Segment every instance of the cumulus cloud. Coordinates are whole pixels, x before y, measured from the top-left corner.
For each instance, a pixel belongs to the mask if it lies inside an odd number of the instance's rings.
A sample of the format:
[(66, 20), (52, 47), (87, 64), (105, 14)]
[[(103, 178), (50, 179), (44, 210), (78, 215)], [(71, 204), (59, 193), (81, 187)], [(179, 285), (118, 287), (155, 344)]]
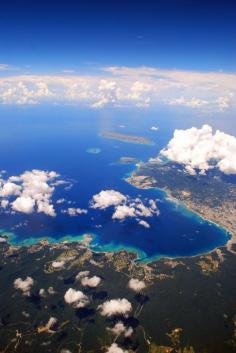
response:
[(150, 130), (155, 131), (159, 131), (159, 127), (153, 126), (150, 128)]
[(20, 194), (21, 186), (18, 185), (14, 183), (10, 182), (5, 182), (7, 183), (3, 184), (2, 189), (0, 191), (0, 197), (6, 197), (14, 195), (18, 195)]
[(101, 278), (97, 276), (90, 277), (90, 278), (86, 276), (82, 278), (81, 281), (82, 286), (87, 286), (93, 288), (98, 286), (101, 282)]
[(112, 343), (112, 344), (108, 349), (106, 353), (130, 353), (126, 350), (124, 350), (117, 345), (116, 343)]
[(34, 199), (28, 196), (20, 196), (22, 197), (18, 197), (13, 203), (12, 201), (12, 209), (16, 211), (28, 214), (32, 213), (34, 211), (35, 201)]
[(152, 107), (158, 107), (162, 104), (178, 106), (189, 109), (200, 109), (203, 111), (220, 111), (228, 109), (235, 109), (236, 77), (235, 73), (213, 72), (186, 71), (182, 70), (168, 70), (150, 67), (106, 67), (101, 69), (94, 75), (87, 75), (79, 76), (72, 72), (59, 75), (13, 75), (0, 78), (0, 103), (5, 104), (37, 104), (46, 102), (87, 106), (97, 109), (107, 106), (118, 107), (137, 107), (141, 108)]
[(123, 202), (127, 200), (126, 196), (119, 192), (114, 190), (102, 190), (100, 193), (93, 196), (93, 201), (91, 207), (93, 208), (97, 208), (104, 209), (111, 206), (115, 206), (118, 205)]
[(89, 298), (81, 291), (77, 291), (72, 288), (69, 288), (65, 294), (64, 297), (65, 302), (74, 307), (75, 308), (82, 308), (89, 304)]
[(133, 328), (131, 326), (127, 327), (126, 327), (122, 321), (120, 321), (116, 323), (113, 328), (111, 328), (107, 327), (107, 330), (113, 333), (113, 334), (118, 336), (122, 334), (126, 337), (130, 337), (131, 336), (133, 332)]
[(117, 299), (113, 299), (106, 301), (102, 304), (98, 306), (98, 310), (100, 311), (101, 315), (109, 317), (116, 315), (127, 315), (132, 310), (132, 306), (130, 302), (125, 298), (119, 299), (121, 298)]
[(37, 170), (35, 169), (31, 171), (26, 171), (18, 176), (10, 176), (7, 180), (1, 179), (0, 188), (0, 203), (1, 207), (6, 208), (9, 204), (13, 211), (22, 212), (20, 213), (30, 214), (34, 212), (43, 213), (49, 216), (56, 216), (56, 212), (52, 203), (52, 196), (55, 190), (55, 184), (59, 175), (53, 171), (49, 171)]
[(23, 295), (28, 296), (30, 296), (30, 292), (31, 288), (34, 284), (34, 281), (32, 277), (27, 276), (25, 280), (24, 280), (21, 278), (19, 278), (15, 279), (14, 283), (14, 287), (19, 290), (21, 290)]
[[(122, 221), (128, 217), (134, 218), (139, 221), (140, 221), (139, 217), (150, 217), (154, 215), (159, 215), (156, 203), (153, 199), (149, 200), (149, 205), (145, 206), (141, 199), (137, 198), (133, 199), (117, 191), (113, 190), (102, 190), (100, 193), (93, 196), (93, 200), (91, 204), (91, 208), (96, 208), (105, 209), (112, 206), (114, 207), (114, 212), (111, 219)], [(145, 225), (142, 222), (141, 225)]]
[(133, 278), (132, 278), (129, 280), (128, 287), (136, 292), (139, 292), (146, 288), (146, 285), (144, 281)]
[(136, 217), (136, 214), (135, 209), (136, 208), (125, 205), (118, 205), (115, 210), (115, 211), (112, 216), (112, 219), (115, 219), (122, 220), (128, 217)]
[(169, 142), (166, 148), (160, 151), (160, 155), (165, 157), (172, 161), (179, 163), (185, 166), (186, 173), (193, 175), (198, 171), (203, 175), (208, 169), (217, 168), (222, 172), (226, 174), (236, 174), (236, 139), (235, 137), (218, 130), (214, 133), (212, 128), (208, 125), (204, 125), (200, 128), (193, 127), (185, 130), (175, 130), (173, 138)]

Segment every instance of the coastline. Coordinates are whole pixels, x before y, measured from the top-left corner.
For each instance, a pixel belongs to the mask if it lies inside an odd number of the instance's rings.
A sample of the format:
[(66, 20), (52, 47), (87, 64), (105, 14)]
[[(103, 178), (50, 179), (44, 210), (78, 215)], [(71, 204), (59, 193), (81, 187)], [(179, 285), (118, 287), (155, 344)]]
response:
[[(159, 254), (148, 257), (146, 253), (140, 249), (123, 244), (117, 245), (110, 243), (102, 245), (96, 242), (97, 234), (92, 232), (77, 234), (79, 235), (67, 235), (60, 238), (56, 238), (48, 236), (36, 237), (32, 237), (25, 239), (22, 241), (14, 241), (17, 237), (13, 232), (9, 232), (0, 229), (3, 234), (2, 236), (0, 232), (0, 237), (6, 236), (8, 243), (13, 246), (28, 247), (45, 242), (49, 244), (64, 244), (68, 243), (79, 242), (89, 250), (95, 253), (111, 253), (125, 251), (136, 256), (136, 261), (143, 264), (151, 263), (163, 259), (167, 259), (171, 260), (185, 258), (192, 258), (213, 253), (218, 249), (224, 247), (229, 251), (236, 253), (232, 250), (232, 246), (236, 241), (236, 235), (229, 229), (223, 225), (218, 223), (217, 222), (206, 217), (196, 210), (190, 207), (183, 201), (174, 197), (169, 189), (165, 188), (159, 188), (155, 186), (151, 186), (139, 187), (127, 179), (135, 176), (135, 170), (125, 174), (123, 180), (137, 189), (154, 189), (163, 194), (165, 201), (170, 202), (182, 208), (178, 212), (186, 212), (191, 216), (193, 215), (204, 221), (214, 225), (219, 228), (228, 235), (228, 239), (226, 243), (222, 245), (216, 246), (214, 248), (190, 255), (179, 255), (171, 256), (167, 254)], [(90, 241), (86, 241), (86, 236), (90, 237)]]
[[(182, 257), (192, 257), (200, 255), (209, 254), (219, 248), (224, 247), (229, 251), (235, 254), (236, 254), (236, 250), (235, 252), (232, 248), (232, 244), (236, 244), (236, 233), (232, 230), (226, 227), (225, 225), (208, 218), (193, 208), (191, 207), (182, 200), (178, 199), (172, 195), (171, 191), (169, 189), (165, 188), (159, 188), (155, 186), (151, 186), (139, 187), (128, 180), (130, 177), (134, 177), (135, 171), (135, 170), (128, 173), (127, 173), (125, 177), (122, 179), (134, 187), (138, 189), (144, 189), (142, 190), (149, 189), (154, 189), (162, 193), (163, 193), (165, 200), (180, 206), (186, 211), (198, 217), (202, 220), (211, 224), (212, 224), (228, 234), (229, 238), (225, 244), (223, 245), (217, 246), (213, 249), (208, 251), (201, 254), (186, 256), (179, 256)], [(172, 259), (177, 258), (179, 257), (170, 257)]]

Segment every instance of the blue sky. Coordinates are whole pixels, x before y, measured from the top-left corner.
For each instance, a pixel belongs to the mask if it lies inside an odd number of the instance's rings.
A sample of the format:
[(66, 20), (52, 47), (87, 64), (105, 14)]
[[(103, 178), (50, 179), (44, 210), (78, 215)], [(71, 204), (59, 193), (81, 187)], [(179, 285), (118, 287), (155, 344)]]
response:
[(236, 20), (236, 2), (227, 0), (157, 0), (135, 1), (127, 0), (75, 1), (69, 0), (57, 1), (9, 0), (0, 3), (0, 104), (34, 105), (39, 103), (64, 104), (97, 109), (109, 107), (116, 108), (136, 108), (140, 109), (166, 107), (177, 109), (193, 109), (199, 114), (227, 113), (236, 114)]
[(15, 66), (30, 68), (31, 72), (44, 73), (54, 73), (63, 69), (71, 69), (89, 72), (93, 72), (96, 67), (107, 65), (129, 66), (136, 67), (144, 65), (157, 67), (207, 71), (212, 70), (235, 71), (236, 65), (236, 27), (235, 22), (236, 2), (227, 0), (207, 0), (201, 1), (185, 0), (133, 1), (127, 0), (111, 1), (73, 1), (69, 0), (57, 1), (10, 0), (0, 2), (0, 63), (5, 63)]

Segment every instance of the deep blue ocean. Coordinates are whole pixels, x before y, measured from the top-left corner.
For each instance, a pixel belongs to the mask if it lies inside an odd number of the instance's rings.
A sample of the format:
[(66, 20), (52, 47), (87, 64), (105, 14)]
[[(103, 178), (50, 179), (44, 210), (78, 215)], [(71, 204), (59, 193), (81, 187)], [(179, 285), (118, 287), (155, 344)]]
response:
[[(39, 238), (44, 238), (48, 237), (52, 240), (60, 240), (66, 236), (73, 239), (85, 233), (90, 233), (94, 234), (93, 246), (95, 250), (127, 248), (135, 249), (141, 257), (176, 256), (190, 256), (205, 252), (226, 243), (229, 235), (219, 227), (203, 220), (197, 216), (177, 205), (165, 199), (165, 195), (157, 190), (139, 190), (125, 182), (123, 178), (135, 169), (135, 165), (124, 165), (116, 163), (120, 157), (129, 156), (145, 162), (150, 157), (157, 156), (159, 150), (165, 146), (171, 137), (175, 128), (188, 128), (193, 125), (198, 126), (206, 122), (197, 117), (191, 119), (187, 116), (179, 114), (173, 116), (166, 112), (156, 112), (120, 110), (115, 112), (111, 110), (103, 111), (79, 110), (74, 107), (56, 107), (1, 108), (0, 115), (1, 130), (0, 147), (0, 169), (6, 170), (8, 175), (18, 175), (25, 171), (34, 169), (53, 170), (59, 173), (63, 179), (73, 180), (73, 187), (67, 191), (62, 187), (58, 187), (54, 195), (54, 199), (65, 198), (75, 203), (76, 207), (88, 208), (88, 204), (93, 195), (98, 193), (103, 189), (114, 189), (132, 197), (140, 196), (143, 200), (147, 198), (158, 199), (158, 205), (160, 212), (160, 216), (147, 219), (152, 228), (147, 229), (138, 225), (135, 220), (129, 219), (123, 222), (111, 220), (112, 210), (108, 209), (104, 211), (89, 209), (89, 214), (72, 217), (58, 212), (57, 217), (50, 217), (43, 214), (25, 215), (21, 214), (9, 215), (0, 213), (0, 228), (5, 231), (14, 233), (13, 243), (35, 242)], [(152, 140), (155, 145), (141, 145), (108, 139), (99, 136), (99, 132), (104, 130), (143, 136)], [(86, 152), (92, 148), (99, 148), (102, 152), (95, 154)], [(27, 221), (27, 225), (13, 230), (15, 225)], [(158, 132), (149, 130), (152, 125), (160, 128)], [(103, 225), (98, 229), (96, 225)]]

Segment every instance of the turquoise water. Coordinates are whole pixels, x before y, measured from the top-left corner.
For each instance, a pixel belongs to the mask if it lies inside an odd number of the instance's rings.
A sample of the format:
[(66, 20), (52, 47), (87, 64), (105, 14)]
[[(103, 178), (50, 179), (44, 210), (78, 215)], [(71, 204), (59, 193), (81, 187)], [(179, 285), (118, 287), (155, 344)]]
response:
[[(73, 186), (69, 191), (59, 186), (55, 193), (54, 201), (61, 198), (72, 201), (73, 207), (88, 208), (88, 214), (75, 217), (60, 213), (64, 205), (57, 205), (57, 217), (50, 217), (43, 214), (35, 214), (29, 215), (17, 214), (13, 215), (0, 213), (0, 227), (6, 231), (14, 233), (11, 237), (12, 243), (29, 245), (43, 238), (48, 238), (50, 242), (80, 240), (83, 234), (88, 233), (94, 234), (94, 239), (91, 245), (93, 250), (118, 250), (122, 248), (136, 251), (141, 259), (165, 256), (190, 256), (209, 251), (227, 242), (229, 235), (224, 230), (169, 201), (164, 193), (158, 190), (138, 190), (124, 181), (124, 177), (134, 169), (136, 165), (126, 165), (115, 163), (122, 157), (133, 157), (139, 160), (145, 161), (150, 157), (156, 156), (158, 152), (169, 140), (175, 127), (190, 127), (180, 116), (174, 119), (163, 114), (158, 117), (151, 115), (147, 117), (145, 113), (133, 112), (118, 112), (80, 111), (70, 108), (40, 108), (19, 109), (2, 112), (0, 120), (2, 128), (0, 143), (1, 153), (1, 169), (6, 169), (9, 175), (18, 175), (24, 171), (33, 169), (54, 170), (61, 174), (62, 178), (73, 182)], [(111, 220), (113, 209), (101, 210), (95, 210), (87, 207), (93, 195), (104, 189), (114, 189), (133, 198), (139, 197), (143, 200), (158, 199), (157, 203), (160, 211), (160, 216), (147, 219), (151, 227), (147, 229), (138, 225), (134, 219), (127, 219), (123, 222)], [(130, 143), (109, 139), (99, 136), (100, 132), (105, 130), (142, 136), (154, 141), (154, 145), (143, 145)], [(157, 133), (150, 130), (151, 125), (158, 125), (160, 129)], [(19, 228), (15, 229), (16, 224), (27, 224)], [(87, 153), (95, 150), (101, 153)], [(13, 141), (10, 145), (9, 140)]]

